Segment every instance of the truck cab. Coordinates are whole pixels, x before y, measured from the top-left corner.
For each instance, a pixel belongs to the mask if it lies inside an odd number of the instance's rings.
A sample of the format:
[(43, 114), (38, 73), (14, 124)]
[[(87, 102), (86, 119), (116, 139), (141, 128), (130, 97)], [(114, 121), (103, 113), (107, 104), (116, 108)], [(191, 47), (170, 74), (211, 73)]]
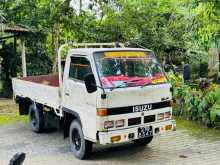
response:
[(77, 49), (70, 51), (67, 57), (64, 71), (63, 84), (63, 96), (62, 107), (64, 112), (72, 112), (77, 113), (80, 118), (82, 129), (85, 139), (95, 143), (106, 144), (118, 143), (130, 141), (143, 144), (147, 144), (152, 140), (153, 136), (171, 130), (175, 129), (175, 124), (172, 118), (172, 113), (171, 102), (172, 98), (170, 89), (171, 87), (163, 70), (152, 51), (144, 49), (128, 48), (91, 48), (89, 49)]
[[(29, 114), (31, 128), (36, 132), (41, 132), (43, 128), (47, 113), (52, 114), (60, 120), (63, 126), (65, 137), (69, 136), (71, 150), (76, 157), (80, 159), (84, 159), (88, 157), (92, 150), (92, 145), (96, 143), (105, 145), (108, 144), (128, 142), (133, 142), (138, 145), (145, 145), (151, 142), (154, 136), (164, 133), (168, 131), (175, 130), (176, 126), (175, 122), (172, 118), (172, 110), (171, 103), (172, 99), (171, 90), (171, 86), (164, 72), (153, 51), (147, 49), (133, 48), (78, 48), (70, 49), (67, 54), (64, 67), (62, 67), (62, 51), (66, 44), (60, 47), (58, 55), (58, 63), (59, 75), (41, 76), (36, 76), (24, 78), (13, 78), (13, 88), (17, 102), (18, 101), (21, 114)], [(100, 46), (106, 46), (106, 44)]]

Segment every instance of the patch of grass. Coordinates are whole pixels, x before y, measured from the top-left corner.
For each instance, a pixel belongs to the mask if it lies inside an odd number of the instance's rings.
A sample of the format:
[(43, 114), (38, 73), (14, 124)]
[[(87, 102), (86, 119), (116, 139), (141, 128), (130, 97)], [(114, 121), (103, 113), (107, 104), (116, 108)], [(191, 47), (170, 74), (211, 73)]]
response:
[(7, 99), (0, 99), (0, 125), (2, 125), (18, 122), (25, 122), (26, 124), (28, 117), (26, 116), (20, 116), (18, 113), (18, 107), (14, 102), (13, 100)]
[(18, 113), (18, 107), (14, 102), (13, 100), (9, 99), (0, 99), (0, 115), (3, 114), (10, 114), (8, 113), (12, 114), (16, 114), (17, 111)]
[(13, 123), (18, 122), (28, 123), (26, 122), (28, 121), (27, 118), (28, 120), (27, 116), (19, 116), (19, 114), (15, 114), (17, 115), (0, 115), (0, 125), (4, 125)]
[(190, 134), (191, 136), (200, 137), (206, 137), (208, 136), (213, 138), (211, 139), (219, 139), (220, 135), (220, 130), (216, 128), (208, 128), (202, 124), (197, 122), (190, 121), (183, 119), (182, 119), (175, 117), (174, 119), (176, 120), (177, 128), (181, 129), (185, 129), (189, 135)]

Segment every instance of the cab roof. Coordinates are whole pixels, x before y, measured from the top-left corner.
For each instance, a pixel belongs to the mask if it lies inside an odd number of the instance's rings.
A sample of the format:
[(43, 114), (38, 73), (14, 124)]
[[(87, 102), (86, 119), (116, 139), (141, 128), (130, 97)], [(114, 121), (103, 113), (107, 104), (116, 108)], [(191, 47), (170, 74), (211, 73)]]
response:
[(149, 49), (135, 48), (77, 48), (75, 49), (71, 49), (69, 52), (69, 54), (78, 54), (91, 55), (96, 52), (114, 51), (146, 51), (151, 52), (153, 51)]

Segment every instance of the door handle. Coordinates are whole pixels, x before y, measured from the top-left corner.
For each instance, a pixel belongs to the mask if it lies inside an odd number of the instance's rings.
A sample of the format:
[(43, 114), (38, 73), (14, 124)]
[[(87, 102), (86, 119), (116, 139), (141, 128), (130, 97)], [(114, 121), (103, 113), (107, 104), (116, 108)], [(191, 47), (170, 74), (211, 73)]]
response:
[(67, 96), (71, 96), (70, 95), (68, 92), (65, 92), (66, 97)]

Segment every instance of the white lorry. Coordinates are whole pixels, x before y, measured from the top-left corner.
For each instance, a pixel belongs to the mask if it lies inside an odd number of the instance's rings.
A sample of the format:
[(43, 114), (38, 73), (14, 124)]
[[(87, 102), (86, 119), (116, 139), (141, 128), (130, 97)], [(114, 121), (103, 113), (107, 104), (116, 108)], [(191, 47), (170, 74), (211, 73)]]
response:
[(170, 130), (175, 130), (176, 125), (174, 120), (172, 120), (171, 95), (171, 86), (168, 81), (161, 66), (152, 51), (147, 49), (131, 48), (113, 48), (114, 43), (96, 44), (85, 44), (77, 44), (78, 47), (85, 47), (83, 48), (69, 49), (65, 62), (65, 67), (62, 67), (64, 63), (61, 58), (62, 49), (70, 45), (66, 44), (61, 46), (58, 55), (58, 75), (31, 76), (22, 78), (13, 78), (12, 81), (15, 99), (19, 105), (19, 111), (21, 115), (29, 115), (29, 120), (32, 130), (38, 133), (43, 131), (48, 116), (59, 119), (63, 129), (65, 137), (69, 136), (71, 149), (76, 157), (80, 159), (84, 159), (88, 157), (91, 152), (93, 143), (106, 144), (118, 143), (132, 141), (138, 144), (144, 145), (150, 143), (154, 136)]

